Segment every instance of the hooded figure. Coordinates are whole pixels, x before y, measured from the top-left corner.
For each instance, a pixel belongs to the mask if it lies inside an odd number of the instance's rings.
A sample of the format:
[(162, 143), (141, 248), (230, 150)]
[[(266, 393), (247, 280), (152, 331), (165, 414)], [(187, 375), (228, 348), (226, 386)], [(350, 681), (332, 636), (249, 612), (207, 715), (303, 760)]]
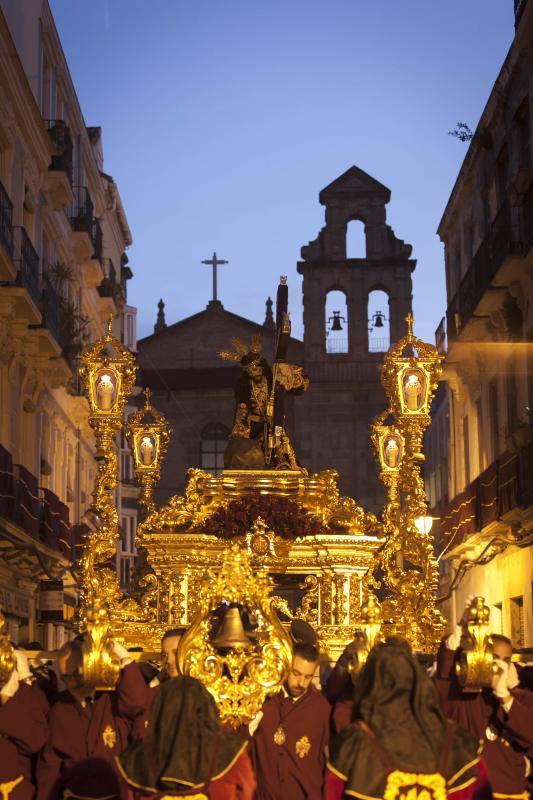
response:
[(247, 741), (237, 734), (223, 731), (214, 699), (200, 682), (190, 677), (182, 676), (169, 680), (162, 684), (151, 708), (145, 738), (129, 746), (117, 759), (118, 767), (126, 785), (128, 799), (189, 796), (211, 798), (215, 800), (251, 800), (255, 789), (255, 780), (246, 750)]
[(358, 797), (364, 800), (393, 800), (402, 796), (413, 798), (423, 797), (429, 800), (444, 800), (448, 795), (465, 800), (475, 794), (477, 798), (490, 798), (491, 794), (484, 767), (480, 762), (480, 742), (453, 722), (446, 721), (440, 709), (438, 695), (432, 682), (413, 657), (408, 644), (397, 640), (375, 646), (362, 669), (355, 687), (352, 723), (333, 740), (327, 771), (327, 799), (334, 800), (344, 797)]

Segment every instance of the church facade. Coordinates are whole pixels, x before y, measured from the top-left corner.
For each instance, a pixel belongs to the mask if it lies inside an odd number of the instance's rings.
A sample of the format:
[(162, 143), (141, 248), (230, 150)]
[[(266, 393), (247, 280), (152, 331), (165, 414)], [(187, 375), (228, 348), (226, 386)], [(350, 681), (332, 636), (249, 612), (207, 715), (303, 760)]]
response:
[[(311, 472), (332, 468), (339, 472), (341, 493), (355, 497), (367, 510), (378, 511), (384, 500), (369, 442), (369, 427), (375, 415), (385, 408), (385, 398), (379, 379), (384, 350), (405, 333), (405, 317), (411, 309), (412, 288), (411, 275), (416, 263), (411, 257), (411, 246), (396, 238), (386, 221), (386, 205), (390, 199), (390, 189), (354, 166), (320, 192), (319, 200), (325, 207), (325, 223), (316, 240), (304, 247), (296, 269), (303, 277), (304, 341), (292, 338), (288, 350), (288, 361), (302, 366), (312, 382), (304, 396), (286, 399), (286, 427), (301, 464)], [(253, 335), (262, 334), (264, 358), (272, 362), (275, 333), (270, 299), (262, 325), (227, 311), (218, 300), (212, 300), (204, 311), (167, 326), (162, 307), (153, 334), (137, 342), (142, 385), (152, 388), (156, 407), (169, 419), (173, 432), (156, 499), (161, 503), (184, 488), (186, 469), (195, 466), (218, 471), (223, 467), (223, 453), (233, 424), (234, 406), (233, 388), (241, 372), (240, 366), (227, 366), (217, 355), (235, 336), (248, 343)], [(365, 258), (347, 258), (347, 226), (354, 219), (364, 225)], [(371, 315), (371, 294), (379, 292), (384, 307)], [(372, 332), (387, 325), (389, 333), (388, 339), (373, 340)], [(330, 295), (344, 311), (334, 310), (329, 318)], [(335, 332), (342, 329), (343, 338), (335, 337)]]

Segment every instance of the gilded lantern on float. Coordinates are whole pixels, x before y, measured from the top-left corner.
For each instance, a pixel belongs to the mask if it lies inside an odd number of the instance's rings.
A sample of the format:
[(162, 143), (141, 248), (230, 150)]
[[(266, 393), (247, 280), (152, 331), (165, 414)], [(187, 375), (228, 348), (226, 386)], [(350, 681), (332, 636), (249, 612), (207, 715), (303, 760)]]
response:
[(406, 318), (407, 326), (407, 334), (397, 344), (392, 346), (385, 357), (382, 373), (382, 383), (389, 397), (392, 411), (398, 420), (420, 417), (428, 418), (431, 403), (441, 371), (442, 355), (437, 352), (436, 348), (415, 337), (413, 333), (413, 317), (410, 313)]
[(90, 405), (89, 423), (95, 431), (97, 440), (97, 457), (104, 457), (110, 446), (110, 438), (121, 423), (125, 402), (135, 383), (136, 367), (135, 356), (112, 335), (113, 316), (109, 317), (107, 334), (102, 337), (80, 357), (79, 375)]
[(167, 450), (171, 433), (171, 429), (165, 417), (151, 405), (151, 389), (145, 389), (145, 404), (143, 408), (131, 414), (128, 418), (125, 430), (127, 440), (133, 456), (135, 475), (139, 483), (141, 490), (139, 501), (145, 515), (153, 509), (153, 490), (159, 478), (162, 462)]
[(389, 473), (398, 472), (401, 466), (404, 454), (405, 446), (405, 439), (401, 432), (393, 426), (375, 425), (373, 429), (375, 436), (374, 441), (377, 448), (379, 462), (382, 471)]

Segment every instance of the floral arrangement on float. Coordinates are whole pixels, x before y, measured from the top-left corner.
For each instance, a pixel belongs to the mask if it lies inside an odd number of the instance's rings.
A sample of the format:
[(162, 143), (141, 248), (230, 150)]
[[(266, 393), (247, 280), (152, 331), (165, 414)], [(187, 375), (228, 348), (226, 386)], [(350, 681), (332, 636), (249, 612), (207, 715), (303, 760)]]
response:
[(248, 495), (231, 500), (227, 505), (220, 507), (209, 517), (196, 527), (203, 532), (214, 535), (220, 538), (229, 539), (245, 535), (252, 527), (258, 518), (261, 518), (269, 529), (275, 531), (280, 538), (287, 540), (292, 540), (298, 537), (312, 536), (327, 533), (329, 529), (299, 504), (287, 498), (269, 495), (264, 495), (259, 492), (253, 492)]

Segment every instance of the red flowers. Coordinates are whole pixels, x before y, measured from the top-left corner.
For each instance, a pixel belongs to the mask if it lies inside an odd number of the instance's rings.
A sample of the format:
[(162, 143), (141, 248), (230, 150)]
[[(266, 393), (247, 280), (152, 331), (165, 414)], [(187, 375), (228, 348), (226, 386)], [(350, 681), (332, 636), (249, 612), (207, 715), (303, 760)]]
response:
[(268, 527), (281, 537), (285, 539), (293, 539), (300, 536), (306, 536), (324, 533), (328, 530), (315, 518), (296, 502), (286, 498), (260, 494), (255, 492), (245, 497), (236, 499), (230, 502), (226, 508), (218, 508), (200, 527), (203, 532), (212, 534), (222, 538), (231, 538), (246, 534), (251, 528), (258, 517), (262, 518)]

